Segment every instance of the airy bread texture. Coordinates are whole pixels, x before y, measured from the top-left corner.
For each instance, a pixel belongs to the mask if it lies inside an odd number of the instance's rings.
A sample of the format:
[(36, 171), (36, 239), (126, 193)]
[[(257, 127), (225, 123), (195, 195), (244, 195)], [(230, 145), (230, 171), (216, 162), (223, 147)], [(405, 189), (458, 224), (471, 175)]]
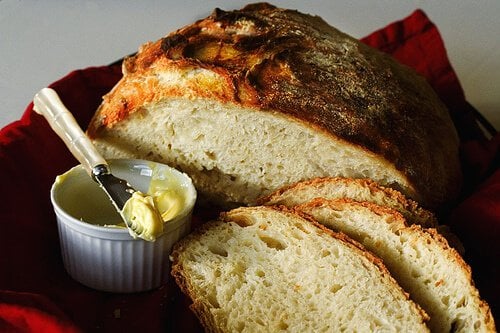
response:
[(239, 208), (222, 215), (220, 220), (207, 223), (175, 245), (172, 254), (172, 273), (179, 286), (192, 300), (192, 308), (208, 332), (338, 332), (342, 331), (389, 332), (428, 332), (424, 322), (427, 317), (421, 309), (411, 301), (387, 271), (382, 262), (346, 236), (334, 232), (287, 210), (271, 207), (260, 206)]
[(386, 55), (331, 27), (320, 18), (264, 4), (253, 4), (239, 10), (228, 12), (216, 9), (212, 15), (174, 32), (155, 42), (144, 44), (136, 55), (125, 60), (123, 66), (124, 76), (106, 96), (89, 125), (88, 134), (106, 158), (123, 157), (145, 158), (170, 164), (186, 172), (192, 177), (201, 197), (213, 202), (225, 204), (255, 204), (256, 199), (290, 183), (315, 177), (336, 176), (372, 179), (384, 185), (395, 188), (427, 207), (436, 207), (455, 196), (460, 188), (461, 178), (458, 154), (458, 137), (447, 110), (423, 78)]
[(328, 200), (320, 198), (296, 207), (298, 211), (307, 213), (320, 223), (333, 230), (342, 232), (363, 244), (369, 250), (382, 259), (395, 279), (426, 312), (430, 317), (429, 326), (432, 332), (495, 332), (495, 324), (489, 307), (481, 298), (472, 280), (470, 268), (453, 248), (449, 247), (445, 239), (433, 229), (425, 229), (418, 225), (408, 225), (402, 215), (393, 210), (370, 203), (357, 202), (347, 199)]

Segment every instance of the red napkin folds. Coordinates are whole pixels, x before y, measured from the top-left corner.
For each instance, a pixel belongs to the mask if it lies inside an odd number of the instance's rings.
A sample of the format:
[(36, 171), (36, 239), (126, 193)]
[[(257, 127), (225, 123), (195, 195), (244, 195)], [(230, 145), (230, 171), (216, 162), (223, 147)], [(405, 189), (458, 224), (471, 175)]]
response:
[[(201, 328), (183, 302), (175, 285), (167, 285), (153, 291), (135, 294), (110, 294), (91, 290), (72, 280), (64, 270), (60, 255), (56, 223), (49, 196), (50, 187), (56, 176), (77, 163), (61, 141), (52, 131), (44, 119), (33, 112), (31, 103), (21, 119), (0, 130), (0, 182), (1, 186), (0, 215), (0, 332), (30, 332), (127, 331), (156, 332), (174, 328), (195, 331)], [(466, 259), (471, 264), (475, 280), (482, 297), (488, 301), (495, 315), (499, 309), (499, 291), (496, 285), (499, 280), (500, 206), (500, 177), (498, 153), (500, 135), (493, 133), (489, 141), (476, 123), (476, 112), (466, 100), (458, 79), (448, 59), (444, 45), (437, 28), (420, 9), (405, 18), (371, 34), (363, 39), (365, 43), (393, 55), (401, 62), (414, 68), (428, 80), (449, 109), (461, 138), (463, 167), (465, 183), (463, 194), (456, 206), (445, 212), (442, 217), (461, 238), (467, 250)], [(75, 71), (51, 85), (75, 116), (82, 128), (86, 127), (105, 93), (109, 91), (121, 77), (120, 64), (110, 66), (96, 67)]]

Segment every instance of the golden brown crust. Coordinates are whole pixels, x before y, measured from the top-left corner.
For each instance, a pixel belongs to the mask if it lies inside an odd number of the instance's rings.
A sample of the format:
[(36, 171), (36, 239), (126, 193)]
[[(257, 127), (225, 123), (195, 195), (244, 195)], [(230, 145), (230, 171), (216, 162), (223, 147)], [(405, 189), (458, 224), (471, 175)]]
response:
[[(140, 110), (143, 105), (168, 97), (207, 98), (266, 111), (283, 113), (338, 138), (381, 156), (406, 175), (414, 187), (418, 200), (429, 206), (435, 206), (456, 195), (460, 185), (460, 173), (458, 159), (458, 138), (447, 111), (425, 80), (387, 56), (334, 29), (320, 18), (263, 4), (254, 4), (237, 11), (215, 10), (211, 16), (179, 30), (153, 43), (145, 44), (137, 55), (124, 61), (124, 77), (104, 99), (103, 104), (91, 123), (88, 132), (91, 137), (97, 137), (99, 131), (126, 119), (129, 114)], [(183, 78), (183, 83), (167, 84), (159, 76), (164, 72), (181, 73), (193, 70), (203, 70), (212, 74), (189, 79)]]

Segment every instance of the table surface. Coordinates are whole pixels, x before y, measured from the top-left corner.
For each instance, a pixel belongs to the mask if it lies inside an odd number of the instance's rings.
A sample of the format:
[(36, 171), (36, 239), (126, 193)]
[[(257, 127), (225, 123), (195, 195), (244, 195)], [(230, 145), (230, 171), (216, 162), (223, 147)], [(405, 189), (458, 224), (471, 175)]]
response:
[[(220, 1), (196, 1), (192, 0), (174, 1), (102, 1), (92, 0), (72, 1), (52, 0), (40, 1), (0, 0), (0, 128), (19, 119), (37, 91), (76, 69), (105, 65), (134, 52), (143, 42), (155, 40), (174, 30), (206, 16), (216, 7), (228, 10), (242, 7), (249, 2), (232, 0)], [(418, 8), (422, 9), (438, 27), (444, 40), (450, 60), (458, 75), (469, 102), (481, 112), (494, 127), (500, 129), (500, 37), (500, 0), (484, 1), (432, 1), (428, 0), (412, 1), (395, 1), (383, 0), (375, 1), (357, 0), (287, 1), (274, 1), (276, 5), (320, 16), (332, 25), (353, 36), (360, 38), (396, 20), (404, 18)]]

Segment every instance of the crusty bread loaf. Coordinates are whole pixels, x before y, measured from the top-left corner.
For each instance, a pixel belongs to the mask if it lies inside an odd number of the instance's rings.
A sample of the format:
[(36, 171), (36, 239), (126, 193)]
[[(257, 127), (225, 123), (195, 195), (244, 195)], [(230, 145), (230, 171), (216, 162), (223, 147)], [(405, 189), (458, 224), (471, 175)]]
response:
[(424, 79), (409, 68), (398, 63), (390, 57), (331, 27), (320, 18), (264, 4), (255, 4), (236, 11), (215, 10), (212, 15), (154, 42), (144, 44), (136, 55), (125, 60), (123, 66), (124, 76), (107, 95), (89, 125), (88, 133), (105, 157), (138, 157), (164, 162), (183, 170), (191, 176), (202, 198), (221, 203), (254, 204), (257, 198), (290, 183), (315, 177), (336, 176), (372, 179), (384, 185), (395, 188), (427, 207), (435, 207), (457, 194), (461, 181), (458, 153), (458, 137), (447, 110)]
[(413, 303), (389, 274), (381, 261), (344, 235), (332, 231), (289, 211), (273, 207), (260, 206), (239, 208), (224, 214), (220, 220), (207, 223), (175, 245), (172, 254), (172, 273), (179, 286), (192, 300), (192, 308), (208, 332), (334, 332), (347, 331), (414, 332), (427, 331), (424, 321), (426, 315)]
[(402, 215), (393, 210), (370, 203), (362, 203), (346, 199), (327, 200), (319, 198), (305, 204), (296, 206), (297, 210), (311, 215), (315, 220), (333, 230), (342, 232), (363, 244), (369, 250), (381, 258), (393, 276), (410, 295), (430, 316), (429, 326), (432, 332), (495, 332), (495, 324), (489, 307), (481, 298), (472, 280), (470, 268), (453, 248), (449, 247), (445, 239), (433, 229), (425, 229), (418, 225), (408, 226)]
[(411, 224), (418, 224), (424, 227), (438, 227), (438, 222), (433, 213), (421, 207), (414, 201), (405, 197), (402, 193), (393, 189), (381, 186), (372, 180), (366, 179), (356, 179), (340, 177), (324, 177), (322, 178), (316, 178), (295, 183), (281, 188), (267, 196), (258, 199), (258, 204), (265, 205), (283, 205), (290, 207), (306, 203), (316, 198), (333, 199), (347, 198), (361, 202), (369, 202), (394, 209), (403, 215), (406, 220)]

